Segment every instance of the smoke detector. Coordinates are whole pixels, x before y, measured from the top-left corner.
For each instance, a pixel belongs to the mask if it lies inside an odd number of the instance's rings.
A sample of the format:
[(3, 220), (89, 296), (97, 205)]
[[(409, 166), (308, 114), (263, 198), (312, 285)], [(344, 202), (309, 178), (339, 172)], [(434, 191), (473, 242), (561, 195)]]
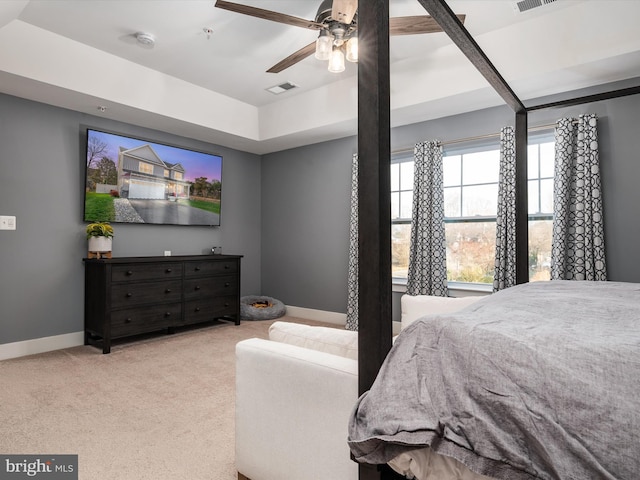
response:
[(153, 47), (155, 43), (155, 37), (151, 34), (143, 32), (139, 32), (135, 34), (135, 36), (138, 42), (143, 45), (149, 47)]

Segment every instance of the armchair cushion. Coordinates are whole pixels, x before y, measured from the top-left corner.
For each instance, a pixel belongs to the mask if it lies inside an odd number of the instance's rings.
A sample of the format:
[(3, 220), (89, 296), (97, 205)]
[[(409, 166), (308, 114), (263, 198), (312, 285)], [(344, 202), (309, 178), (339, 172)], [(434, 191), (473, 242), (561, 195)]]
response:
[(280, 321), (276, 321), (269, 327), (269, 339), (273, 341), (299, 346), (352, 359), (357, 360), (358, 356), (358, 337), (357, 332), (338, 328), (315, 326)]
[(448, 314), (460, 310), (465, 307), (480, 300), (483, 296), (453, 297), (443, 297), (424, 295), (417, 295), (413, 296), (404, 294), (401, 298), (401, 329), (405, 329), (409, 325), (416, 320), (426, 315), (441, 314)]

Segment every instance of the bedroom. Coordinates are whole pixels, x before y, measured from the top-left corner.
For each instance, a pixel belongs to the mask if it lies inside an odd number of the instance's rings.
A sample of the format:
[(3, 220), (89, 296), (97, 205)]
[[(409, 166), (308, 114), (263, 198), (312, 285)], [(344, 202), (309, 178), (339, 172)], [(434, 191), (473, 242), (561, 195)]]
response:
[[(269, 293), (290, 305), (330, 312), (344, 312), (346, 301), (346, 276), (348, 213), (344, 203), (348, 197), (350, 158), (356, 149), (354, 136), (259, 155), (213, 142), (215, 150), (225, 157), (226, 206), (221, 230), (197, 230), (186, 236), (180, 229), (154, 227), (144, 231), (122, 227), (116, 234), (115, 253), (119, 255), (144, 255), (153, 252), (197, 253), (213, 245), (222, 245), (225, 252), (243, 254), (243, 293)], [(11, 276), (0, 293), (4, 309), (1, 322), (2, 344), (75, 334), (82, 329), (82, 265), (79, 259), (84, 255), (79, 186), (82, 173), (79, 157), (79, 127), (85, 124), (167, 139), (194, 147), (205, 144), (180, 131), (167, 135), (168, 127), (150, 130), (135, 110), (124, 123), (99, 116), (93, 102), (91, 112), (77, 112), (71, 104), (64, 108), (17, 98), (8, 90), (2, 97), (2, 175), (0, 179), (0, 214), (17, 216), (17, 231), (2, 233), (0, 256), (2, 271)], [(639, 233), (634, 217), (639, 194), (635, 184), (640, 175), (635, 149), (637, 122), (633, 116), (639, 105), (636, 96), (594, 104), (590, 110), (602, 117), (609, 136), (603, 135), (603, 150), (609, 150), (616, 163), (603, 163), (609, 266), (612, 279), (638, 281), (637, 267), (640, 263), (635, 243)], [(434, 137), (448, 139), (493, 133), (513, 120), (509, 108), (498, 106), (452, 117), (398, 127), (393, 130), (393, 148), (405, 148), (418, 141)], [(582, 114), (586, 108), (576, 107), (535, 115), (535, 122), (552, 123), (557, 116)], [(281, 188), (295, 178), (297, 188)], [(28, 287), (28, 295), (38, 302), (21, 300)], [(57, 91), (59, 101), (64, 100), (64, 92)], [(18, 43), (30, 45), (28, 36)], [(39, 234), (44, 227), (46, 241)], [(12, 83), (3, 81), (4, 89)], [(2, 45), (9, 45), (5, 36)]]

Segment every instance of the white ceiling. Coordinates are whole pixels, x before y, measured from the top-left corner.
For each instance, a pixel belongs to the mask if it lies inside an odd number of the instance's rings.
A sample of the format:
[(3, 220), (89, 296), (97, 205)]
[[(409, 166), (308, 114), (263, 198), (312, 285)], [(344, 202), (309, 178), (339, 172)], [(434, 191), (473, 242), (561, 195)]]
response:
[[(0, 91), (5, 93), (260, 154), (357, 134), (357, 66), (350, 63), (342, 74), (332, 74), (312, 56), (278, 74), (265, 73), (268, 68), (315, 39), (317, 32), (214, 8), (215, 0), (0, 0)], [(447, 3), (455, 12), (467, 14), (465, 26), (522, 100), (640, 76), (640, 36), (637, 32), (640, 4), (638, 0), (562, 0), (522, 13), (516, 12), (514, 0), (451, 0)], [(443, 33), (393, 37), (390, 41), (392, 125), (401, 125), (504, 103)], [(241, 3), (312, 20), (321, 0), (237, 0)], [(390, 16), (423, 15), (427, 13), (417, 0), (390, 0)], [(156, 45), (148, 49), (135, 42), (136, 31), (155, 35)], [(266, 88), (288, 81), (300, 87), (279, 95), (268, 93)], [(98, 105), (107, 107), (105, 112), (98, 111)]]

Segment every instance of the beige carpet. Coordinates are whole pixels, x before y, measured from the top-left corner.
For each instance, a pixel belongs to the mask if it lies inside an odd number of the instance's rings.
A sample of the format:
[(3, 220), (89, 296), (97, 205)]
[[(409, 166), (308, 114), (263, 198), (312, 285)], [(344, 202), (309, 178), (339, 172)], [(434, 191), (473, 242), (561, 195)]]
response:
[[(154, 335), (132, 341), (118, 341), (107, 356), (92, 346), (82, 346), (0, 362), (0, 425), (0, 454), (78, 454), (80, 480), (106, 479), (135, 480), (146, 479), (235, 480), (234, 449), (234, 406), (235, 384), (234, 349), (238, 341), (253, 337), (266, 338), (268, 327), (273, 321), (243, 321), (239, 327), (228, 323), (180, 331), (173, 335)], [(283, 316), (280, 320), (317, 324), (313, 322)]]

